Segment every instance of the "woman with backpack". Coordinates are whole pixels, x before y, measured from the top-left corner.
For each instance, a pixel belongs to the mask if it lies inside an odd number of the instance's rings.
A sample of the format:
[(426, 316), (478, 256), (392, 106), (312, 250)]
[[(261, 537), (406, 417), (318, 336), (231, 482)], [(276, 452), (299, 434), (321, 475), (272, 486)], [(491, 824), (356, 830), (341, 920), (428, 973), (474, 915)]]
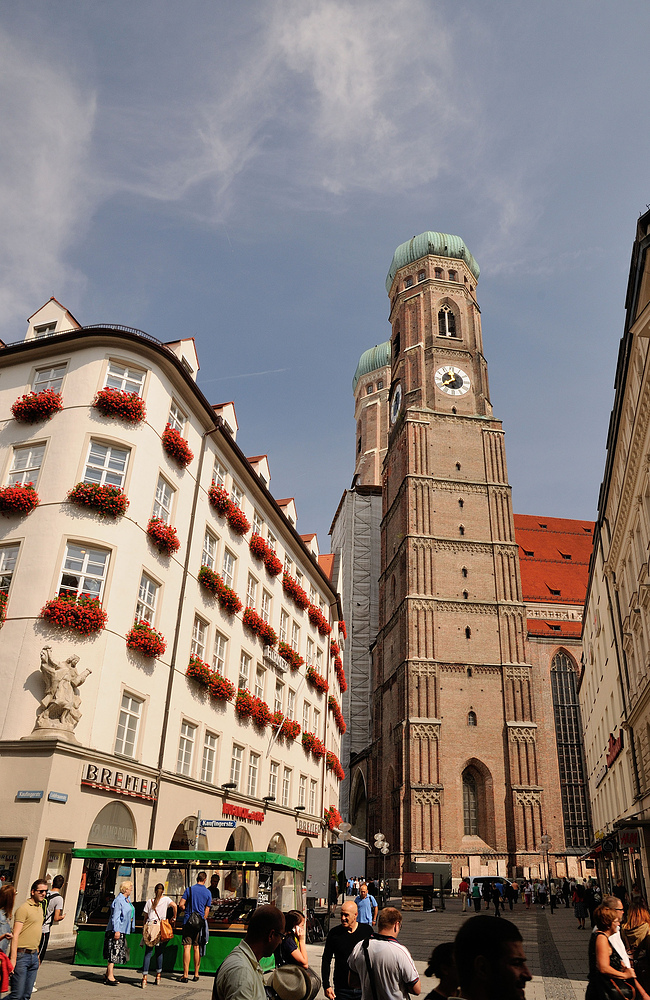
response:
[(156, 963), (156, 974), (155, 985), (159, 985), (161, 980), (164, 949), (167, 943), (171, 929), (167, 916), (170, 908), (172, 909), (172, 924), (176, 921), (177, 907), (170, 897), (164, 894), (164, 886), (161, 882), (155, 885), (155, 895), (145, 903), (144, 909), (143, 940), (145, 951), (143, 963), (141, 988), (146, 988), (148, 975), (152, 954), (155, 949)]

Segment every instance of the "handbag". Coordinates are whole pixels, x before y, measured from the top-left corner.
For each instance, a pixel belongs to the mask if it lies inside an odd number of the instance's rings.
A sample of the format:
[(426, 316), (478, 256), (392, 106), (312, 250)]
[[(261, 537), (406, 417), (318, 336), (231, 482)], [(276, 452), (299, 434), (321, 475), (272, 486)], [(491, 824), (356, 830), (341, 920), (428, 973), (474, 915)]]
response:
[(142, 937), (146, 946), (151, 947), (155, 946), (158, 942), (161, 935), (161, 926), (159, 921), (149, 921), (144, 924)]
[(160, 921), (160, 938), (162, 942), (166, 942), (170, 940), (174, 937), (174, 931), (171, 922), (166, 918)]

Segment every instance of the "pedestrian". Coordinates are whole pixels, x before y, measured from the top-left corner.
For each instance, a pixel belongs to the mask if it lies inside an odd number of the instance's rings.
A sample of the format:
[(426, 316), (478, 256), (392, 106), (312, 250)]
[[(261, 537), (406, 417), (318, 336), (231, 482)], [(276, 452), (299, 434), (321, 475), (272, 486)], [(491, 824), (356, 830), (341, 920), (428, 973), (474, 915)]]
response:
[(492, 893), (492, 888), (490, 882), (487, 880), (482, 883), (482, 897), (485, 902), (485, 908), (489, 910)]
[(346, 875), (344, 870), (341, 870), (338, 875), (338, 892), (341, 897), (341, 903), (345, 902), (345, 898), (347, 879)]
[(435, 975), (439, 980), (438, 985), (426, 996), (425, 1000), (447, 1000), (451, 997), (455, 997), (459, 982), (454, 959), (454, 946), (453, 942), (436, 945), (431, 954), (428, 966), (424, 974), (428, 977)]
[(207, 919), (212, 901), (212, 896), (205, 884), (208, 874), (204, 871), (199, 871), (195, 885), (185, 889), (179, 905), (183, 913), (182, 941), (183, 947), (183, 975), (180, 981), (186, 984), (189, 980), (190, 951), (193, 951), (194, 972), (193, 981), (198, 983), (201, 955), (201, 948), (206, 942)]
[(463, 913), (467, 911), (467, 901), (469, 890), (469, 885), (465, 878), (463, 878), (460, 883), (458, 889), (459, 896), (462, 902), (462, 911)]
[(212, 1000), (266, 1000), (266, 995), (260, 962), (261, 958), (270, 958), (278, 946), (284, 935), (285, 924), (283, 915), (279, 909), (273, 905), (264, 905), (256, 908), (251, 917), (244, 937), (226, 957), (216, 974), (212, 994)]
[(171, 924), (175, 924), (177, 913), (177, 907), (171, 898), (164, 893), (164, 884), (158, 882), (155, 886), (153, 897), (146, 901), (143, 912), (143, 940), (145, 948), (142, 971), (141, 988), (147, 987), (147, 980), (152, 954), (155, 950), (156, 964), (156, 972), (155, 985), (159, 985), (162, 977), (163, 953), (168, 940), (161, 936), (162, 920), (167, 920), (170, 907), (173, 912)]
[(561, 891), (562, 897), (565, 903), (565, 908), (570, 908), (571, 892), (571, 888), (570, 884), (568, 880), (565, 876), (562, 882), (562, 887)]
[(602, 895), (600, 889), (596, 880), (590, 879), (585, 894), (585, 901), (589, 914), (592, 928), (596, 925), (595, 915), (595, 909), (602, 903)]
[(481, 906), (481, 892), (480, 883), (474, 882), (472, 886), (471, 893), (474, 909), (476, 913), (480, 912)]
[(39, 879), (31, 885), (30, 898), (15, 911), (9, 958), (12, 968), (10, 1000), (27, 1000), (31, 997), (39, 966), (38, 953), (44, 916), (43, 907), (44, 898), (47, 892), (47, 881)]
[(619, 878), (616, 884), (612, 890), (612, 895), (613, 895), (620, 899), (621, 903), (623, 904), (624, 910), (627, 910), (629, 899), (627, 891), (622, 878)]
[[(635, 973), (613, 944), (611, 938), (619, 931), (622, 914), (622, 904), (614, 897), (607, 897), (594, 911), (596, 930), (590, 936), (588, 953), (589, 957), (589, 981), (584, 1000), (598, 1000), (611, 994), (613, 985), (617, 994), (624, 1000), (633, 1000), (636, 991), (634, 983)], [(617, 903), (616, 907), (607, 905), (611, 900)]]
[(632, 903), (640, 903), (645, 902), (643, 894), (639, 884), (635, 882), (632, 887), (630, 895)]
[[(631, 904), (621, 930), (623, 941), (631, 958), (632, 966), (639, 982), (647, 993), (650, 988), (650, 913), (645, 904)], [(617, 897), (621, 906), (623, 902)]]
[(220, 877), (218, 873), (214, 873), (211, 877), (210, 884), (208, 888), (210, 892), (212, 898), (212, 902), (220, 900), (220, 896), (219, 881)]
[(512, 911), (514, 903), (516, 899), (516, 893), (515, 884), (509, 883), (505, 885), (505, 895), (508, 902), (510, 911)]
[(358, 922), (374, 925), (377, 919), (378, 909), (376, 899), (368, 893), (368, 887), (364, 881), (359, 888), (359, 894), (355, 899), (358, 911)]
[(16, 897), (16, 891), (14, 886), (10, 884), (3, 884), (0, 890), (0, 950), (9, 956), (11, 948), (12, 930), (12, 918)]
[(43, 962), (49, 942), (51, 927), (55, 924), (63, 920), (65, 915), (63, 911), (64, 900), (61, 891), (65, 883), (64, 875), (56, 875), (52, 882), (52, 890), (46, 894), (46, 902), (45, 915), (43, 923), (41, 940), (39, 946), (39, 964)]
[(119, 985), (114, 975), (114, 965), (125, 965), (131, 959), (126, 935), (134, 930), (135, 924), (135, 912), (129, 898), (133, 890), (133, 882), (126, 880), (120, 884), (119, 892), (111, 904), (111, 910), (105, 933), (103, 953), (103, 957), (107, 960), (107, 967), (104, 977), (104, 983), (108, 985)]
[(525, 906), (528, 911), (531, 905), (533, 889), (530, 881), (527, 881), (524, 888), (524, 896)]
[(495, 911), (495, 917), (501, 917), (500, 909), (502, 902), (500, 883), (494, 882), (492, 889), (492, 901), (494, 905)]
[(548, 901), (548, 892), (547, 887), (545, 882), (541, 882), (538, 887), (537, 898), (537, 902), (544, 910)]
[(274, 953), (276, 968), (288, 964), (295, 964), (307, 968), (309, 964), (306, 948), (306, 925), (304, 915), (301, 911), (291, 910), (285, 916), (285, 932), (281, 943)]
[(328, 899), (329, 905), (330, 916), (334, 916), (338, 900), (338, 884), (336, 876), (332, 875), (330, 879)]
[[(358, 912), (356, 904), (350, 900), (342, 904), (340, 917), (341, 923), (330, 930), (327, 936), (323, 953), (321, 967), (322, 986), (327, 1000), (361, 1000), (361, 989), (350, 987), (348, 960), (356, 944), (371, 937), (372, 933), (371, 925), (357, 922)], [(330, 977), (331, 963), (334, 958), (334, 971), (332, 979)]]
[(576, 881), (574, 888), (573, 895), (574, 914), (578, 922), (578, 929), (585, 929), (585, 921), (587, 914), (587, 908), (585, 900), (586, 886)]
[(471, 917), (463, 924), (457, 934), (454, 944), (455, 961), (458, 972), (462, 996), (468, 1000), (523, 1000), (525, 987), (532, 977), (528, 969), (520, 932), (514, 924), (505, 918), (497, 922), (485, 915)]
[(361, 984), (362, 1000), (401, 1000), (408, 994), (419, 995), (421, 991), (419, 975), (409, 952), (406, 947), (398, 943), (397, 938), (401, 928), (402, 916), (400, 911), (392, 907), (386, 907), (379, 912), (377, 934), (365, 941), (359, 942), (352, 951), (348, 963), (351, 970), (359, 979)]

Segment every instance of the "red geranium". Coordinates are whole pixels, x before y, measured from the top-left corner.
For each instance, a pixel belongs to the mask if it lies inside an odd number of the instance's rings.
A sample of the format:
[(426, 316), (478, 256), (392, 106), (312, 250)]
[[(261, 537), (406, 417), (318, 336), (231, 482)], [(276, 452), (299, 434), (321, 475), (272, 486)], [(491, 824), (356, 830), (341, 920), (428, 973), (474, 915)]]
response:
[(228, 701), (235, 695), (235, 687), (232, 682), (217, 672), (212, 672), (209, 683), (210, 696), (217, 700)]
[(161, 633), (156, 630), (144, 619), (134, 624), (126, 636), (126, 641), (127, 647), (139, 651), (145, 656), (150, 658), (154, 658), (162, 656), (166, 649), (166, 641)]
[(250, 523), (241, 509), (234, 504), (231, 503), (230, 507), (227, 512), (226, 517), (232, 530), (237, 534), (242, 536), (250, 530)]
[(223, 486), (213, 483), (208, 493), (209, 502), (221, 517), (226, 515), (232, 503), (227, 492)]
[(303, 610), (309, 606), (309, 600), (305, 592), (291, 575), (285, 571), (283, 575), (283, 588), (286, 593), (291, 596), (297, 606)]
[(338, 728), (341, 733), (342, 734), (346, 732), (346, 726), (339, 703), (334, 696), (330, 695), (328, 699), (328, 705), (334, 716)]
[(61, 394), (51, 389), (46, 389), (40, 392), (31, 392), (20, 397), (11, 407), (13, 415), (17, 421), (27, 423), (34, 423), (50, 419), (53, 414), (61, 410), (63, 406)]
[(339, 827), (342, 822), (342, 817), (336, 806), (330, 804), (330, 807), (324, 811), (324, 816), (329, 830), (333, 831)]
[(272, 719), (271, 713), (266, 703), (261, 699), (255, 696), (252, 697), (253, 703), (251, 713), (250, 713), (254, 723), (260, 728), (264, 728), (271, 723)]
[(319, 674), (313, 666), (308, 666), (306, 673), (307, 681), (317, 690), (322, 693), (326, 693), (329, 687), (326, 678)]
[(345, 778), (345, 773), (337, 756), (331, 751), (327, 751), (326, 756), (326, 764), (327, 770), (331, 770), (340, 782)]
[(290, 720), (285, 718), (280, 729), (279, 738), (283, 738), (288, 742), (292, 742), (299, 736), (301, 727), (297, 721)]
[(249, 547), (253, 556), (261, 560), (265, 557), (267, 550), (267, 545), (265, 540), (257, 533), (253, 533), (249, 541)]
[(334, 656), (339, 656), (341, 652), (340, 646), (335, 640), (331, 640), (330, 645), (330, 654)]
[(177, 429), (173, 428), (168, 423), (162, 436), (162, 444), (165, 451), (178, 465), (184, 468), (191, 462), (194, 456), (189, 447), (187, 440), (182, 437)]
[(304, 659), (285, 642), (280, 641), (278, 645), (278, 650), (279, 654), (289, 665), (293, 670), (297, 669), (304, 663)]
[(107, 485), (102, 486), (92, 483), (79, 482), (67, 495), (67, 500), (80, 506), (84, 506), (96, 511), (102, 516), (116, 518), (125, 514), (130, 502), (121, 488)]
[(143, 399), (136, 393), (109, 387), (105, 387), (96, 394), (93, 405), (104, 417), (118, 418), (130, 423), (138, 423), (144, 420), (146, 416), (146, 409)]
[(338, 623), (339, 632), (342, 634), (344, 639), (347, 639), (347, 633), (345, 621), (341, 618)]
[(162, 519), (153, 517), (149, 521), (147, 528), (147, 533), (153, 543), (159, 550), (163, 554), (169, 556), (180, 549), (180, 542), (175, 528), (165, 523)]
[(245, 718), (251, 716), (253, 709), (253, 695), (246, 689), (240, 689), (237, 692), (235, 703), (235, 710), (238, 715)]
[(243, 619), (244, 626), (254, 633), (258, 635), (265, 644), (272, 647), (277, 643), (277, 635), (270, 625), (266, 622), (257, 614), (253, 608), (247, 607), (244, 612)]
[(16, 514), (27, 515), (33, 511), (39, 504), (39, 498), (32, 483), (18, 484), (0, 489), (0, 513), (5, 515)]
[(303, 733), (301, 739), (303, 747), (306, 751), (312, 753), (313, 756), (317, 758), (321, 758), (326, 755), (326, 750), (325, 746), (320, 739), (311, 733)]
[(335, 671), (341, 692), (345, 692), (347, 689), (347, 684), (342, 661), (341, 656), (336, 656), (334, 662)]
[(105, 626), (108, 617), (98, 598), (83, 594), (79, 595), (63, 592), (56, 598), (46, 602), (40, 613), (41, 618), (58, 627), (72, 629), (85, 635), (100, 632)]
[(3, 592), (0, 592), (0, 629), (1, 629), (6, 619), (7, 594)]
[(196, 655), (192, 654), (186, 671), (186, 676), (206, 686), (210, 683), (212, 672), (208, 664)]
[(267, 551), (264, 557), (264, 564), (267, 571), (271, 576), (278, 576), (282, 570), (282, 563), (274, 551), (267, 547)]
[(330, 633), (332, 629), (327, 620), (319, 608), (312, 604), (309, 604), (308, 611), (308, 615), (312, 624), (316, 626), (320, 635), (324, 636)]
[(230, 614), (236, 614), (241, 610), (243, 605), (234, 590), (223, 583), (222, 579), (219, 575), (207, 566), (202, 566), (198, 575), (198, 582), (215, 597), (216, 597), (223, 609)]

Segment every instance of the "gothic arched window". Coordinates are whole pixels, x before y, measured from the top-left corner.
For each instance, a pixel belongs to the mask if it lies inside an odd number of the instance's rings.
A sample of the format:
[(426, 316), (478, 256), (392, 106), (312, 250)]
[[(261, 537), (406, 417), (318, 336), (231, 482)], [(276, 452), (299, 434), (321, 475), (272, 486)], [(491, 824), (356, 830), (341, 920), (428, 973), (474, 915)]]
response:
[(449, 306), (445, 305), (438, 311), (438, 316), (439, 336), (450, 337), (457, 337), (456, 326), (456, 318)]
[(475, 711), (469, 711), (467, 719), (467, 725), (471, 727), (477, 727), (477, 717)]
[(463, 802), (464, 824), (464, 835), (471, 836), (478, 836), (478, 790), (476, 780), (474, 774), (468, 770), (463, 773)]
[(565, 652), (558, 652), (553, 658), (551, 669), (551, 683), (555, 724), (566, 847), (581, 847), (589, 844), (589, 817), (587, 800), (584, 755), (580, 713), (577, 691), (577, 675), (573, 662)]

